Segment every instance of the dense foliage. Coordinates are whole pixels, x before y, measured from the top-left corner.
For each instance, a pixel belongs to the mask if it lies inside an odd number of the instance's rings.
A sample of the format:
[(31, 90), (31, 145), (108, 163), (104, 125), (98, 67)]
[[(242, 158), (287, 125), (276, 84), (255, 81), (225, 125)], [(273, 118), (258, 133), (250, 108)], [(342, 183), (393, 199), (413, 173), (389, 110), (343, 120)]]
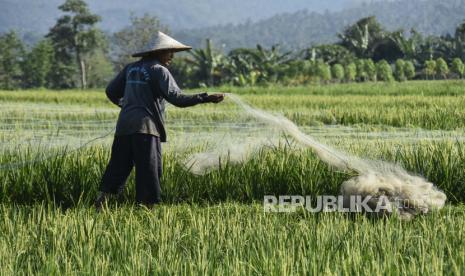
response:
[[(243, 48), (233, 49), (227, 53), (216, 48), (214, 43), (217, 38), (206, 39), (206, 46), (181, 55), (174, 63), (171, 69), (179, 83), (185, 87), (199, 87), (225, 85), (248, 86), (275, 83), (290, 85), (299, 85), (311, 83), (382, 81), (402, 81), (414, 79), (438, 79), (463, 78), (465, 70), (465, 23), (460, 24), (452, 35), (438, 36), (424, 36), (414, 30), (407, 34), (401, 30), (391, 32), (379, 23), (375, 17), (365, 17), (346, 27), (339, 35), (339, 40), (333, 44), (312, 45), (302, 45), (301, 50), (283, 51), (281, 46), (275, 45), (268, 48), (259, 44), (254, 48)], [(104, 35), (95, 25), (101, 19), (91, 12), (83, 0), (67, 0), (59, 8), (64, 14), (57, 22), (44, 39), (32, 47), (27, 47), (13, 31), (0, 36), (0, 88), (7, 89), (41, 87), (51, 88), (96, 87), (104, 87), (115, 73), (128, 63), (134, 60), (129, 56), (148, 43), (159, 30), (169, 31), (156, 17), (145, 15), (141, 17), (132, 16), (130, 25), (111, 35)]]

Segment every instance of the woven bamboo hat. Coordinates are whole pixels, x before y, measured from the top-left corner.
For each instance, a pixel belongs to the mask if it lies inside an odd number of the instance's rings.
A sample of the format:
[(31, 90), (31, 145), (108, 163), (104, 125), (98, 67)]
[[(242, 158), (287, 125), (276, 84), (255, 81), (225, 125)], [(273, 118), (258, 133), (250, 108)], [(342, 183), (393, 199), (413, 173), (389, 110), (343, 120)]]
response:
[(157, 35), (146, 47), (143, 51), (136, 53), (131, 56), (136, 57), (142, 57), (159, 51), (166, 50), (170, 50), (176, 52), (188, 50), (192, 49), (192, 47), (183, 44), (169, 36), (159, 31)]

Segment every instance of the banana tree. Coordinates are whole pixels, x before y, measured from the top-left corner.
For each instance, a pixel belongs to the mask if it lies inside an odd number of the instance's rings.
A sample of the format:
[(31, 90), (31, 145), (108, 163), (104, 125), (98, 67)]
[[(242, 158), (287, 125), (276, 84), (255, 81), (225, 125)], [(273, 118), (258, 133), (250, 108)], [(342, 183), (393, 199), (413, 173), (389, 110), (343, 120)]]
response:
[(229, 53), (228, 58), (228, 62), (225, 68), (227, 73), (225, 74), (229, 77), (229, 81), (236, 85), (242, 86), (251, 85), (255, 85), (260, 74), (260, 73), (256, 68), (252, 61), (249, 57), (249, 49), (235, 49)]
[(340, 44), (350, 50), (360, 58), (372, 58), (373, 54), (377, 47), (379, 42), (383, 40), (386, 36), (385, 32), (377, 21), (375, 17), (368, 17), (360, 20), (353, 25), (347, 28), (344, 33), (337, 35), (341, 40)]
[(344, 47), (340, 45), (326, 44), (322, 45), (319, 45), (305, 50), (304, 53), (303, 58), (307, 60), (315, 61), (321, 59), (326, 63), (330, 65), (338, 64), (348, 64), (356, 59), (354, 54)]
[(422, 36), (412, 28), (411, 32), (411, 36), (409, 38), (405, 37), (403, 31), (401, 30), (391, 33), (387, 38), (392, 41), (402, 53), (404, 59), (409, 60), (416, 60), (418, 53), (420, 49), (420, 45), (422, 44)]
[(263, 73), (261, 74), (265, 81), (276, 81), (279, 77), (286, 67), (286, 65), (290, 60), (290, 56), (291, 52), (280, 53), (278, 45), (272, 46), (270, 50), (264, 49), (261, 45), (257, 45), (257, 50), (252, 52), (252, 56), (258, 66), (258, 70)]
[(213, 49), (210, 39), (206, 39), (206, 48), (202, 49), (197, 49), (189, 52), (191, 57), (185, 60), (190, 64), (193, 65), (196, 71), (196, 78), (202, 83), (208, 86), (212, 86), (216, 84), (217, 79), (221, 78), (222, 74), (221, 69), (224, 62), (224, 56)]
[(290, 52), (285, 53), (281, 53), (278, 47), (274, 46), (269, 50), (264, 48), (258, 44), (256, 49), (238, 49), (233, 51), (229, 54), (230, 64), (229, 68), (232, 74), (242, 74), (247, 79), (253, 82), (261, 82), (276, 81), (284, 70), (286, 69), (286, 64), (290, 63)]

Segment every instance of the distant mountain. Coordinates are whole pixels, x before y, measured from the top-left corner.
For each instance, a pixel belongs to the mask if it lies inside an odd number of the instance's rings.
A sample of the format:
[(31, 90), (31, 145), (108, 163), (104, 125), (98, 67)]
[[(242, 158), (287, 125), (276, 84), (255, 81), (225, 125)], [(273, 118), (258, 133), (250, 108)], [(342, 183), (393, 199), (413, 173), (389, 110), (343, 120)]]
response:
[(400, 1), (381, 1), (363, 2), (355, 7), (336, 12), (319, 13), (307, 11), (300, 11), (293, 13), (284, 13), (256, 22), (249, 22), (237, 25), (231, 24), (206, 28), (185, 30), (176, 32), (176, 37), (183, 41), (196, 47), (203, 46), (205, 38), (211, 38), (217, 47), (222, 47), (226, 50), (239, 47), (255, 47), (257, 43), (268, 46), (278, 44), (287, 49), (299, 49), (308, 47), (314, 44), (330, 43), (337, 40), (337, 33), (341, 33), (346, 26), (352, 24), (362, 17), (375, 15), (382, 24), (390, 30), (402, 29), (407, 30), (414, 28), (424, 34), (432, 34), (439, 35), (447, 33), (453, 33), (455, 29), (465, 18), (465, 0), (404, 0)]
[[(204, 0), (200, 1), (190, 0), (178, 0), (174, 1), (158, 0), (86, 0), (92, 11), (102, 16), (101, 28), (108, 32), (116, 31), (128, 24), (131, 13), (138, 15), (146, 13), (159, 17), (164, 24), (169, 26), (173, 30), (204, 27), (215, 25), (231, 23), (235, 24), (242, 23), (249, 19), (253, 22), (284, 12), (293, 12), (304, 9), (321, 12), (328, 10), (332, 11), (341, 10), (353, 5), (357, 0), (333, 0), (329, 1), (313, 0), (293, 0), (289, 1), (275, 0)], [(56, 8), (65, 0), (0, 0), (0, 32), (4, 32), (12, 28), (16, 29), (24, 33), (46, 33), (60, 15), (60, 11)]]
[[(339, 32), (362, 17), (375, 15), (381, 23), (391, 30), (402, 28), (407, 30), (413, 27), (425, 34), (442, 34), (454, 31), (455, 27), (465, 19), (465, 0), (292, 0), (288, 1), (274, 0), (204, 0), (200, 1), (188, 0), (167, 1), (163, 0), (87, 0), (91, 10), (101, 16), (103, 20), (99, 25), (105, 32), (114, 32), (126, 26), (132, 13), (136, 15), (148, 14), (157, 16), (163, 24), (168, 26), (177, 38), (196, 47), (203, 45), (205, 38), (211, 38), (216, 46), (224, 46), (225, 50), (238, 47), (254, 47), (258, 43), (268, 46), (275, 44), (279, 44), (288, 49), (305, 48), (314, 44), (334, 42)], [(57, 8), (65, 0), (0, 0), (0, 33), (13, 28), (19, 31), (27, 41), (35, 41), (46, 33), (61, 14)]]

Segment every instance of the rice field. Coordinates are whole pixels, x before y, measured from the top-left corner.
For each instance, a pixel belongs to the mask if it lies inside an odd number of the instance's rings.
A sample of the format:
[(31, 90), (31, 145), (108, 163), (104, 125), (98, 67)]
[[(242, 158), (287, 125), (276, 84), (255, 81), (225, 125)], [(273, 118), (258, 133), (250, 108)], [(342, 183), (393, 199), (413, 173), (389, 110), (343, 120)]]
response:
[[(114, 199), (101, 214), (91, 208), (107, 161), (118, 110), (105, 97), (103, 91), (0, 91), (0, 250), (0, 275), (59, 274), (83, 275), (96, 274), (108, 275), (197, 274), (221, 275), (268, 274), (274, 275), (305, 274), (342, 275), (365, 274), (461, 274), (465, 272), (464, 228), (465, 218), (465, 81), (434, 81), (434, 82), (372, 83), (303, 87), (214, 88), (209, 90), (234, 93), (252, 105), (270, 112), (283, 115), (295, 122), (303, 131), (320, 141), (357, 156), (396, 163), (436, 184), (449, 197), (446, 208), (407, 222), (394, 217), (375, 219), (358, 214), (323, 213), (315, 214), (302, 210), (292, 213), (263, 213), (263, 195), (337, 195), (342, 182), (352, 177), (347, 173), (335, 170), (318, 159), (310, 149), (303, 148), (287, 137), (269, 130), (267, 126), (250, 118), (231, 101), (182, 109), (169, 106), (167, 116), (168, 142), (163, 147), (162, 205), (150, 210), (134, 204), (134, 174), (130, 177), (125, 193)], [(280, 143), (260, 149), (245, 162), (226, 164), (204, 176), (193, 175), (186, 170), (182, 162), (190, 153), (241, 143), (255, 137), (280, 138)]]

